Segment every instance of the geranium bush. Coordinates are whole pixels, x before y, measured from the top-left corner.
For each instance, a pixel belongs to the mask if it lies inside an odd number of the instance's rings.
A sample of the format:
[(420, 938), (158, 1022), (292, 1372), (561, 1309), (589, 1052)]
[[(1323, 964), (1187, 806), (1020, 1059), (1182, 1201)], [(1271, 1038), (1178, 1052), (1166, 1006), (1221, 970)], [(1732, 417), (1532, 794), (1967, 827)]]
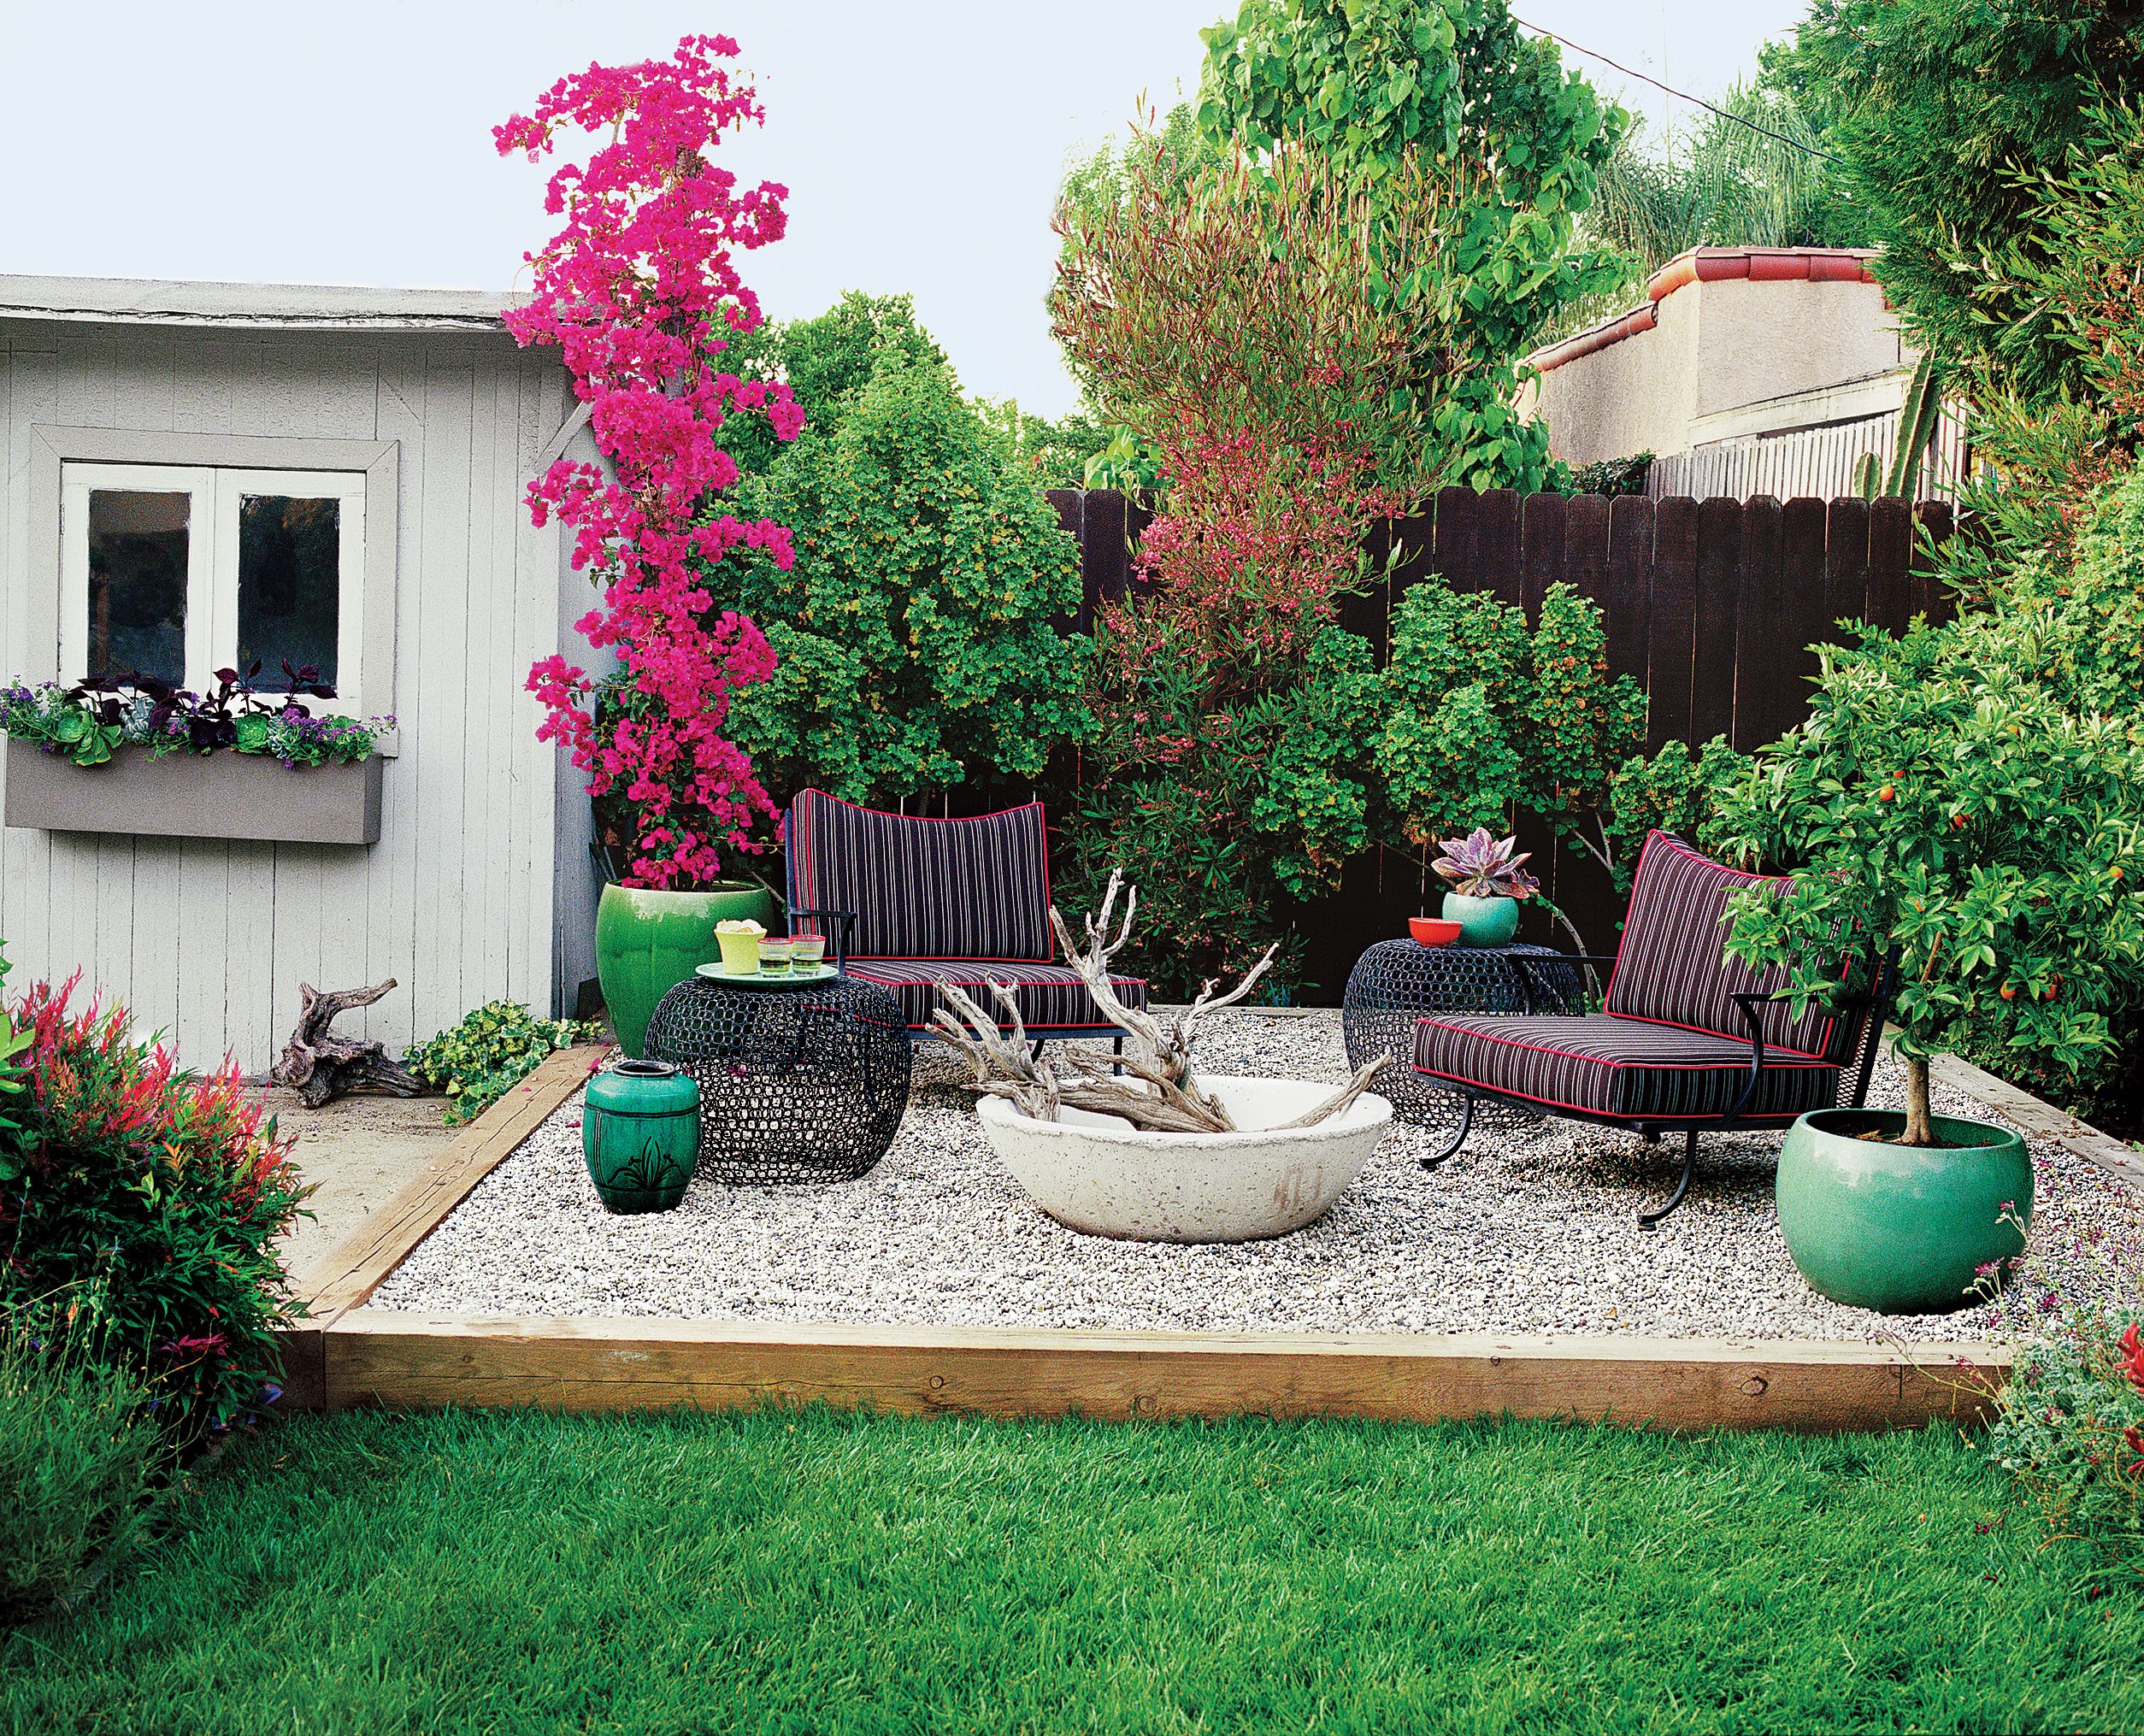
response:
[(7, 1101), (8, 1127), (0, 1127), (0, 1311), (17, 1317), (60, 1298), (59, 1325), (134, 1370), (147, 1385), (152, 1409), (176, 1442), (185, 1443), (271, 1398), (280, 1358), (273, 1334), (297, 1312), (273, 1243), (298, 1209), (303, 1193), (290, 1160), (291, 1144), (244, 1091), (234, 1062), (202, 1077), (182, 1072), (162, 1045), (136, 1040), (123, 1008), (75, 1004), (74, 981), (56, 987), (40, 981), (7, 1009), (9, 1027), (28, 1039), (20, 1056), (27, 1087)]
[(763, 415), (778, 439), (793, 439), (804, 420), (786, 385), (740, 378), (720, 365), (732, 338), (761, 323), (759, 302), (736, 270), (733, 255), (780, 238), (786, 189), (769, 181), (747, 190), (708, 158), (725, 132), (764, 118), (755, 91), (719, 63), (739, 52), (727, 37), (686, 37), (668, 61), (591, 68), (560, 80), (533, 108), (493, 129), (498, 151), (542, 158), (572, 129), (606, 137), (581, 163), (567, 162), (549, 178), (545, 209), (564, 224), (543, 250), (531, 256), (533, 297), (504, 317), (520, 343), (557, 346), (608, 467), (561, 458), (528, 488), (532, 517), (540, 527), (555, 514), (574, 533), (573, 562), (603, 584), (603, 603), (575, 624), (595, 650), (616, 650), (621, 674), (607, 683), (556, 654), (534, 666), (528, 683), (547, 710), (539, 738), (565, 742), (599, 805), (609, 797), (629, 884), (691, 887), (718, 878), (724, 850), (764, 848), (753, 831), (775, 811), (746, 756), (722, 732), (733, 691), (772, 674), (774, 654), (751, 620), (716, 607), (710, 574), (733, 549), (751, 547), (784, 565), (791, 559), (786, 530), (768, 519), (742, 520), (711, 503), (739, 480), (738, 466), (716, 441), (727, 418)]

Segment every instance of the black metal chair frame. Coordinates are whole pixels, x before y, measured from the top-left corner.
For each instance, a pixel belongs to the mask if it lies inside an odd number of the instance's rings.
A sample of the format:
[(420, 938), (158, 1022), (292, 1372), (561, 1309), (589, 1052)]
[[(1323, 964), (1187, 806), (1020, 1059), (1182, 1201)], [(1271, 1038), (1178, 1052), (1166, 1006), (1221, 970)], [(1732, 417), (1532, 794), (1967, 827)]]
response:
[[(1437, 1075), (1438, 1087), (1458, 1092), (1464, 1098), (1460, 1124), (1446, 1146), (1419, 1161), (1423, 1170), (1434, 1169), (1460, 1150), (1470, 1132), (1475, 1103), (1485, 1101), (1508, 1103), (1533, 1108), (1553, 1117), (1620, 1127), (1656, 1143), (1663, 1133), (1682, 1131), (1686, 1137), (1683, 1161), (1671, 1194), (1658, 1209), (1637, 1213), (1639, 1227), (1650, 1232), (1683, 1201), (1693, 1180), (1699, 1133), (1762, 1130), (1790, 1127), (1801, 1112), (1744, 1113), (1758, 1089), (1766, 1063), (1761, 1009), (1776, 997), (1763, 991), (1735, 992), (1732, 997), (1746, 1026), (1751, 1050), (1748, 1075), (1735, 1102), (1721, 1115), (1694, 1122), (1684, 1118), (1668, 1121), (1546, 1105), (1492, 1087), (1470, 1085)], [(1855, 1048), (1841, 1064), (1842, 1076), (1850, 1064), (1856, 1075), (1849, 1108), (1864, 1107), (1895, 977), (1895, 959), (1887, 956), (1876, 970), (1872, 988), (1834, 1003), (1834, 1016), (1860, 1019)], [(1516, 960), (1527, 988), (1528, 1013), (1532, 1012), (1531, 970), (1540, 966), (1613, 968), (1615, 958), (1590, 955), (1561, 955), (1555, 957)]]

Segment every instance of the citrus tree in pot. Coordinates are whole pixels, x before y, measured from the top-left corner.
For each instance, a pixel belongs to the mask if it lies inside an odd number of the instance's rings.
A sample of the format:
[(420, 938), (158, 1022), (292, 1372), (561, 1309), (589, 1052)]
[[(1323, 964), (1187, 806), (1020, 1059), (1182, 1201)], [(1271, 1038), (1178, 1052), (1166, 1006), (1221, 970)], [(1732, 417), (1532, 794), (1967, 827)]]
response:
[(1824, 1295), (1888, 1312), (1950, 1311), (1967, 1302), (1977, 1268), (2017, 1255), (2029, 1216), (2034, 1172), (2023, 1141), (2009, 1128), (1933, 1113), (1929, 1062), (1973, 1023), (1998, 1026), (2010, 1048), (2073, 1071), (2112, 1043), (2109, 1014), (2144, 974), (2144, 915), (2134, 887), (2144, 807), (2144, 748), (2128, 721), (2080, 705), (2060, 678), (2066, 656), (2059, 625), (2023, 613), (1985, 611), (1941, 627), (1918, 623), (1901, 638), (1856, 627), (1854, 645), (1820, 647), (1820, 674), (1809, 721), (1760, 754), (1748, 774), (1724, 792), (1716, 844), (1795, 872), (1791, 897), (1742, 896), (1732, 911), (1729, 950), (1749, 962), (1783, 966), (1797, 1004), (1844, 994), (1843, 956), (1888, 952), (1896, 977), (1891, 1007), (1906, 1086), (1903, 1110), (1824, 1110), (1803, 1117), (1787, 1139), (1776, 1180), (1782, 1231), (1802, 1274)]
[(785, 190), (768, 182), (746, 190), (708, 158), (726, 132), (763, 118), (754, 89), (727, 70), (738, 46), (725, 37), (686, 37), (669, 60), (589, 69), (559, 80), (532, 109), (494, 129), (499, 152), (545, 156), (563, 133), (588, 132), (599, 143), (550, 178), (546, 207), (565, 223), (532, 263), (533, 294), (504, 319), (520, 343), (558, 347), (604, 462), (560, 458), (528, 489), (532, 519), (541, 527), (554, 515), (574, 533), (573, 560), (602, 586), (602, 603), (575, 624), (593, 650), (616, 651), (617, 673), (594, 675), (555, 654), (534, 665), (527, 683), (547, 712), (539, 739), (561, 742), (586, 778), (617, 873), (599, 905), (596, 933), (599, 980), (622, 1046), (637, 1057), (648, 1016), (663, 993), (713, 954), (716, 921), (772, 916), (764, 892), (722, 878), (724, 854), (763, 850), (775, 809), (746, 754), (723, 733), (733, 691), (772, 674), (775, 656), (753, 621), (716, 604), (716, 568), (734, 550), (757, 549), (784, 567), (792, 559), (786, 527), (720, 509), (740, 472), (716, 439), (727, 421), (763, 415), (777, 440), (794, 439), (804, 421), (786, 385), (741, 378), (722, 364), (732, 339), (758, 327), (762, 310), (732, 257), (782, 237)]

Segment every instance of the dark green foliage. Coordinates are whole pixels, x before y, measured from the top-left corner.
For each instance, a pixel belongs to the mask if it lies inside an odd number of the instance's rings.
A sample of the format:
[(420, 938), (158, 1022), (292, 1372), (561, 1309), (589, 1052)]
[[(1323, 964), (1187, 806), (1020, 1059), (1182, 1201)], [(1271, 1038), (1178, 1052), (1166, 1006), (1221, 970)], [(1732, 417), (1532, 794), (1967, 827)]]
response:
[(1648, 450), (1626, 457), (1605, 460), (1576, 468), (1558, 464), (1548, 480), (1554, 491), (1568, 496), (1592, 495), (1643, 497), (1655, 456)]
[(1040, 774), (1051, 747), (1078, 732), (1073, 657), (1051, 622), (1079, 603), (1078, 548), (1004, 446), (960, 395), (949, 368), (888, 350), (832, 437), (804, 436), (747, 492), (751, 509), (792, 527), (797, 559), (787, 573), (765, 557), (734, 556), (722, 566), (737, 607), (757, 621), (780, 659), (773, 678), (737, 692), (728, 726), (778, 802), (808, 785), (875, 806), (995, 774), (1029, 779)]
[(594, 1021), (536, 1018), (524, 1003), (498, 1000), (470, 1011), (458, 1024), (410, 1047), (403, 1056), (403, 1066), (450, 1098), (444, 1119), (450, 1127), (474, 1119), (557, 1050), (600, 1039), (604, 1027)]
[(79, 1592), (91, 1567), (115, 1568), (147, 1538), (156, 1489), (169, 1462), (169, 1443), (150, 1414), (150, 1390), (124, 1358), (86, 1353), (83, 1334), (69, 1336), (66, 1308), (50, 1302), (0, 1322), (0, 1628), (47, 1614), (56, 1599)]
[(910, 1421), (772, 1410), (749, 1415), (579, 1418), (500, 1412), (310, 1418), (241, 1448), (192, 1510), (187, 1549), (167, 1551), (64, 1629), (32, 1628), (0, 1645), (0, 1729), (149, 1736), (288, 1736), (291, 1732), (554, 1733), (1209, 1732), (1668, 1733), (2133, 1729), (2144, 1723), (2144, 1598), (2124, 1581), (2093, 1598), (2082, 1552), (2045, 1540), (1954, 1430), (1835, 1438), (1728, 1433), (1693, 1438), (1534, 1423), (1421, 1428), (1360, 1422), (1146, 1426)]
[(1160, 997), (1187, 998), (1209, 976), (1231, 986), (1271, 941), (1279, 941), (1272, 991), (1285, 998), (1301, 988), (1301, 940), (1292, 933), (1291, 905), (1335, 884), (1342, 862), (1367, 846), (1367, 774), (1358, 749), (1374, 715), (1376, 683), (1366, 641), (1329, 627), (1316, 637), (1295, 679), (1235, 699), (1214, 700), (1204, 667), (1168, 650), (1144, 661), (1126, 686), (1122, 645), (1105, 632), (1096, 644), (1088, 689), (1097, 727), (1079, 756), (1079, 781), (1059, 800), (1059, 902), (1072, 914), (1095, 908), (1112, 867), (1140, 891), (1140, 918), (1130, 961)]
[(2074, 360), (2037, 328), (2029, 290), (1990, 291), (1986, 261), (2031, 239), (2034, 189), (2020, 178), (2059, 169), (2070, 146), (2089, 137), (2100, 102), (2144, 92), (2144, 9), (2128, 0), (1818, 0), (1790, 44), (1767, 56), (1765, 74), (1823, 121), (1824, 145), (1846, 159), (1845, 185), (1868, 214), (1869, 241), (1884, 250), (1875, 269), (1918, 348), (1934, 350), (1946, 371), (2002, 350), (2002, 369), (2017, 390), (2041, 399), (2076, 379)]

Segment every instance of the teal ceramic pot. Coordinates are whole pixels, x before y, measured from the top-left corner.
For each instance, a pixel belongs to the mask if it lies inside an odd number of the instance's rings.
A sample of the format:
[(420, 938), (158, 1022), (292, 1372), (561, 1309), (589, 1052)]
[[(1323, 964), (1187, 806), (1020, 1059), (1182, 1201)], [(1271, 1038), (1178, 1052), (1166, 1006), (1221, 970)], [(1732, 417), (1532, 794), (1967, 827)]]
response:
[[(2033, 1202), (2034, 1174), (2029, 1150), (2018, 1133), (1988, 1123), (1939, 1116), (1933, 1119), (1944, 1148), (1911, 1148), (1887, 1143), (1904, 1127), (1900, 1112), (1835, 1109), (1804, 1114), (1787, 1134), (1777, 1168), (1776, 1194), (1781, 1228), (1792, 1258), (1813, 1290), (1836, 1301), (1889, 1315), (1951, 1313), (1976, 1301), (1978, 1268), (2021, 1253)], [(1888, 1137), (1872, 1140), (1854, 1137), (1873, 1129)]]
[(722, 920), (750, 919), (771, 927), (775, 907), (769, 893), (756, 886), (733, 884), (688, 892), (630, 888), (608, 883), (603, 889), (596, 924), (597, 964), (604, 1003), (621, 1046), (630, 1058), (641, 1057), (646, 1026), (658, 1002), (669, 989), (692, 975), (696, 966), (718, 956), (715, 925)]
[(621, 1215), (669, 1210), (680, 1204), (692, 1174), (698, 1146), (698, 1086), (693, 1080), (667, 1063), (630, 1059), (592, 1077), (586, 1089), (582, 1122), (584, 1156), (597, 1193), (608, 1210)]
[(1453, 892), (1445, 895), (1441, 913), (1445, 920), (1457, 921), (1462, 926), (1458, 945), (1475, 947), (1499, 947), (1510, 944), (1517, 932), (1519, 918), (1518, 901), (1508, 897), (1477, 897)]

